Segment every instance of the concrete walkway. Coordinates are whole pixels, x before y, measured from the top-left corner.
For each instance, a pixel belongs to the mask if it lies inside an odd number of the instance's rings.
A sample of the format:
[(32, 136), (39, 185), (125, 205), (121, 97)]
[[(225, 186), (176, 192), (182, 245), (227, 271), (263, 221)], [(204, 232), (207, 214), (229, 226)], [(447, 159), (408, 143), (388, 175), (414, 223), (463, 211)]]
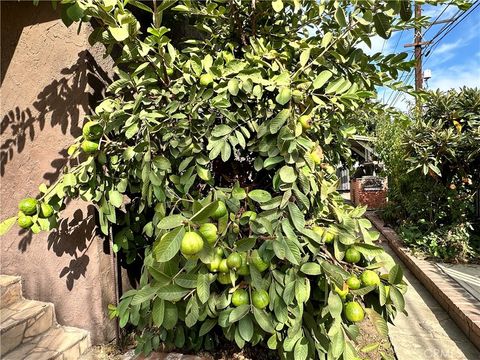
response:
[(461, 285), (473, 296), (480, 302), (480, 265), (476, 264), (457, 264), (437, 263), (436, 266), (449, 276), (455, 280)]
[(465, 335), (437, 302), (394, 253), (382, 236), (382, 245), (385, 249), (404, 269), (405, 279), (409, 286), (405, 299), (408, 317), (400, 313), (395, 322), (395, 326), (389, 324), (389, 334), (396, 355), (399, 360), (480, 360), (480, 351), (467, 339)]

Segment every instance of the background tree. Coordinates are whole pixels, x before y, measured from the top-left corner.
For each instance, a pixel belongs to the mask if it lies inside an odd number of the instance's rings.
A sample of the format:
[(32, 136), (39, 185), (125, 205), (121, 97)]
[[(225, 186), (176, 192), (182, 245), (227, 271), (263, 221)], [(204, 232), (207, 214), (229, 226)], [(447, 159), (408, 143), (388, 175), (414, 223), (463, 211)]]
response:
[(378, 127), (378, 132), (380, 155), (385, 162), (389, 178), (389, 195), (390, 203), (384, 214), (386, 220), (399, 227), (407, 242), (431, 256), (451, 261), (462, 261), (474, 259), (480, 247), (478, 232), (479, 225), (474, 202), (480, 187), (480, 147), (480, 90), (464, 88), (459, 91), (431, 92), (424, 95), (425, 106), (421, 117), (406, 117), (402, 122), (398, 116), (393, 122), (385, 122)]

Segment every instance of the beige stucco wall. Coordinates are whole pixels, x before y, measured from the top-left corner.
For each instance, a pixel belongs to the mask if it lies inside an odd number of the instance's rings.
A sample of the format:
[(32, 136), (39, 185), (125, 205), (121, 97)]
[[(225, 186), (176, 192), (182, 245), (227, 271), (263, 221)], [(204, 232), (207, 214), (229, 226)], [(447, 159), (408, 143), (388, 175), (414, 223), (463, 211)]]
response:
[[(1, 2), (1, 83), (0, 173), (1, 177), (0, 200), (0, 220), (16, 214), (18, 201), (25, 196), (37, 196), (39, 183), (44, 182), (48, 185), (54, 181), (65, 164), (66, 149), (75, 137), (80, 134), (84, 115), (94, 103), (93, 94), (98, 97), (103, 83), (109, 76), (101, 69), (109, 69), (109, 64), (100, 58), (101, 49), (91, 48), (87, 40), (90, 28), (84, 25), (78, 35), (76, 24), (66, 28), (48, 2), (41, 2), (37, 8), (31, 2)], [(114, 302), (114, 279), (112, 259), (107, 253), (109, 244), (95, 235), (94, 209), (82, 203), (75, 203), (68, 206), (59, 232), (32, 235), (15, 227), (6, 235), (0, 238), (0, 248), (1, 274), (22, 275), (25, 297), (54, 303), (58, 322), (64, 325), (75, 326), (90, 330), (95, 343), (111, 340), (115, 334), (113, 321), (108, 320), (107, 305)]]

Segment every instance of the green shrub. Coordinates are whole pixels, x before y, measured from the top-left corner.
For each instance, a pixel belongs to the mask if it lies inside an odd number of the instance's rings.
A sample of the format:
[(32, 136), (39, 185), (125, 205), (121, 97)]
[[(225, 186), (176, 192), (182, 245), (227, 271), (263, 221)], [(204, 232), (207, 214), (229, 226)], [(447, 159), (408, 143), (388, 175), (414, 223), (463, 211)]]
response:
[(383, 215), (385, 220), (394, 226), (401, 226), (401, 231), (407, 243), (423, 249), (429, 255), (445, 260), (455, 261), (468, 259), (478, 251), (477, 238), (473, 233), (478, 233), (479, 225), (475, 215), (474, 199), (480, 188), (480, 102), (480, 90), (465, 88), (459, 91), (437, 92), (429, 93), (422, 98), (425, 103), (422, 118), (379, 124), (377, 134), (379, 138), (380, 155), (385, 161), (389, 179), (389, 204)]

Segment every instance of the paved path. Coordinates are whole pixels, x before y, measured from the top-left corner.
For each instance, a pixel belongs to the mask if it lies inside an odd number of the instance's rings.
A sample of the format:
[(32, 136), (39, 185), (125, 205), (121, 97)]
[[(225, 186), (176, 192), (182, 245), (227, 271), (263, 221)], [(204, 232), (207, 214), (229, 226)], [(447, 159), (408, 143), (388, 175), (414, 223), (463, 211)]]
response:
[(480, 265), (476, 264), (454, 264), (438, 263), (435, 265), (444, 272), (454, 279), (459, 283), (473, 296), (480, 301)]
[(467, 338), (445, 311), (408, 269), (402, 263), (389, 246), (382, 236), (383, 245), (385, 249), (404, 269), (405, 279), (409, 286), (405, 299), (408, 317), (400, 313), (396, 319), (395, 326), (389, 325), (389, 332), (391, 341), (398, 360), (480, 360), (480, 352)]

